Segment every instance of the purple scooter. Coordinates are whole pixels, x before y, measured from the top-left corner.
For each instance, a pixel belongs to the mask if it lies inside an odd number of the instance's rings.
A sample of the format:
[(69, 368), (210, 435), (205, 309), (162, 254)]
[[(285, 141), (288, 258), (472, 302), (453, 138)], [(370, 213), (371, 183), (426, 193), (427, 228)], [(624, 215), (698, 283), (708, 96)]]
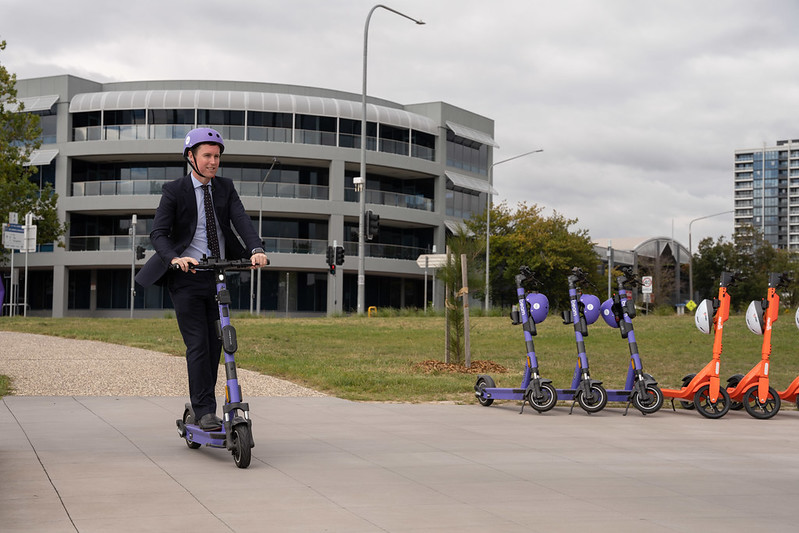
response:
[(620, 329), (621, 337), (627, 340), (630, 354), (630, 361), (623, 390), (607, 390), (609, 401), (620, 402), (626, 402), (625, 416), (631, 403), (644, 415), (655, 413), (662, 407), (664, 398), (654, 378), (649, 374), (643, 372), (642, 363), (633, 328), (632, 320), (637, 315), (632, 297), (632, 288), (639, 283), (633, 272), (632, 267), (623, 266), (619, 268), (623, 275), (617, 277), (617, 283), (618, 291), (600, 306), (602, 317), (609, 326)]
[(186, 440), (187, 447), (196, 449), (203, 445), (216, 448), (225, 448), (232, 453), (236, 467), (247, 468), (251, 460), (251, 450), (254, 446), (251, 427), (252, 422), (249, 416), (249, 407), (247, 403), (242, 402), (241, 388), (238, 383), (234, 354), (237, 350), (236, 330), (230, 323), (230, 294), (226, 287), (225, 274), (227, 270), (249, 270), (254, 268), (249, 260), (223, 260), (203, 258), (199, 264), (191, 266), (194, 271), (213, 271), (216, 278), (217, 299), (220, 319), (217, 325), (217, 332), (223, 343), (226, 376), (225, 401), (223, 408), (223, 426), (220, 430), (204, 431), (195, 422), (195, 417), (191, 404), (186, 402), (183, 418), (176, 421), (179, 435)]
[(476, 397), (482, 406), (490, 406), (495, 399), (504, 400), (522, 400), (520, 415), (524, 408), (524, 402), (528, 402), (537, 412), (546, 412), (554, 407), (559, 397), (550, 379), (542, 379), (538, 372), (538, 365), (532, 336), (537, 334), (535, 324), (543, 322), (548, 312), (548, 301), (545, 295), (535, 292), (525, 294), (523, 283), (528, 280), (535, 280), (530, 267), (522, 266), (519, 274), (514, 277), (517, 286), (518, 306), (511, 314), (511, 318), (514, 325), (522, 324), (527, 351), (526, 363), (522, 382), (519, 388), (497, 388), (492, 377), (488, 375), (479, 375), (474, 388)]

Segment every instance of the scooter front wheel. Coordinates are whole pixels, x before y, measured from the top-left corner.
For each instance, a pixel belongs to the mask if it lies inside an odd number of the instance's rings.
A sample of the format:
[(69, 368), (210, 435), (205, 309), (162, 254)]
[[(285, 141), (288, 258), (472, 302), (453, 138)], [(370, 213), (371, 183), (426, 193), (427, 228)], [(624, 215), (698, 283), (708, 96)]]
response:
[(719, 396), (714, 404), (711, 399), (709, 391), (711, 386), (704, 384), (696, 393), (694, 397), (694, 403), (699, 413), (707, 418), (716, 419), (723, 417), (730, 410), (731, 404), (730, 396), (724, 388), (719, 388)]
[(250, 430), (247, 424), (238, 424), (233, 427), (231, 434), (232, 442), (232, 452), (235, 464), (239, 468), (247, 468), (251, 461), (251, 443)]
[(758, 387), (753, 385), (745, 394), (743, 398), (743, 405), (747, 412), (753, 417), (759, 419), (768, 419), (777, 414), (781, 406), (781, 400), (777, 392), (771, 387), (769, 387), (767, 396), (765, 402), (761, 404), (758, 397)]
[(583, 393), (583, 390), (579, 390), (576, 394), (576, 398), (581, 408), (589, 413), (595, 413), (601, 411), (606, 405), (608, 400), (607, 391), (600, 385), (594, 384), (590, 386), (591, 398), (587, 398)]
[[(183, 415), (183, 421), (184, 425), (194, 424), (194, 418), (190, 411), (186, 408)], [(187, 446), (191, 449), (197, 449), (201, 447), (200, 444), (189, 440), (188, 435), (185, 438)]]
[(639, 395), (638, 391), (634, 391), (632, 394), (631, 400), (636, 409), (638, 409), (644, 415), (655, 413), (662, 407), (664, 399), (662, 391), (656, 386), (652, 385), (648, 385), (645, 389), (645, 396)]
[(541, 393), (537, 399), (532, 387), (529, 391), (526, 398), (532, 408), (539, 412), (545, 412), (551, 410), (557, 402), (557, 392), (553, 385), (549, 383), (544, 383), (540, 385)]

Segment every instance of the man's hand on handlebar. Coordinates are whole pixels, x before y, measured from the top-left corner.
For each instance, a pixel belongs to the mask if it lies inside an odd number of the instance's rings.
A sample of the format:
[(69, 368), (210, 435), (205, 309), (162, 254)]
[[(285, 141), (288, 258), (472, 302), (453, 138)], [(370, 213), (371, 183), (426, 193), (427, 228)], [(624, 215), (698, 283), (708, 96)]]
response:
[(253, 266), (258, 268), (266, 266), (270, 263), (265, 253), (254, 253), (250, 259)]
[(198, 264), (198, 261), (192, 257), (177, 257), (173, 258), (171, 262), (172, 268), (178, 268), (184, 272), (188, 272), (190, 269), (192, 273), (196, 272), (192, 269), (193, 266)]

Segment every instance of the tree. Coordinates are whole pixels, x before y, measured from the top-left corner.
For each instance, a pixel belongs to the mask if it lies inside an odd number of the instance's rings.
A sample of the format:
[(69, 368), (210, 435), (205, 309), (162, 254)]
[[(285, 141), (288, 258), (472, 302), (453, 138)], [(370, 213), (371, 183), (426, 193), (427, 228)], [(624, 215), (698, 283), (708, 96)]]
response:
[[(479, 268), (480, 262), (476, 260), (484, 250), (482, 242), (469, 235), (464, 229), (460, 228), (457, 233), (448, 239), (447, 243), (450, 260), (448, 264), (438, 270), (437, 277), (446, 284), (445, 301), (448, 319), (447, 323), (448, 353), (451, 360), (446, 361), (459, 364), (465, 361), (465, 320), (462, 299), (481, 291), (484, 283)], [(461, 255), (466, 255), (467, 267), (467, 281), (469, 292), (463, 291)]]
[[(504, 306), (509, 306), (516, 302), (516, 295), (514, 277), (522, 265), (530, 266), (541, 286), (537, 289), (546, 294), (554, 308), (565, 308), (568, 304), (568, 275), (573, 267), (579, 267), (591, 276), (593, 282), (599, 284), (597, 270), (599, 259), (595, 253), (587, 230), (570, 230), (578, 219), (568, 219), (556, 212), (548, 217), (542, 215), (543, 208), (533, 204), (520, 203), (514, 212), (504, 202), (491, 207), (490, 264), (489, 280), (492, 301)], [(480, 214), (467, 221), (467, 225), (484, 243), (485, 239), (485, 214)]]
[[(24, 106), (17, 100), (16, 75), (12, 74), (0, 63), (0, 221), (4, 222), (8, 221), (8, 212), (17, 212), (21, 217), (29, 212), (35, 215), (37, 227), (37, 239), (39, 243), (54, 242), (64, 235), (66, 228), (58, 219), (56, 208), (57, 196), (49, 184), (41, 189), (29, 179), (39, 171), (35, 166), (26, 166), (33, 151), (41, 147), (41, 132), (38, 115), (24, 113)], [(5, 50), (6, 42), (0, 40), (0, 51)]]
[[(795, 277), (799, 272), (799, 261), (794, 253), (774, 248), (757, 229), (749, 224), (737, 229), (732, 243), (721, 237), (714, 243), (711, 238), (705, 238), (700, 242), (697, 254), (693, 257), (694, 285), (701, 298), (711, 298), (717, 295), (719, 278), (722, 271), (738, 272), (740, 279), (730, 291), (732, 305), (734, 309), (741, 310), (746, 308), (750, 301), (765, 298), (768, 284), (768, 273), (773, 272), (792, 272), (791, 277)], [(786, 305), (794, 305), (797, 293), (797, 283), (793, 283), (783, 290), (788, 296), (781, 301)]]

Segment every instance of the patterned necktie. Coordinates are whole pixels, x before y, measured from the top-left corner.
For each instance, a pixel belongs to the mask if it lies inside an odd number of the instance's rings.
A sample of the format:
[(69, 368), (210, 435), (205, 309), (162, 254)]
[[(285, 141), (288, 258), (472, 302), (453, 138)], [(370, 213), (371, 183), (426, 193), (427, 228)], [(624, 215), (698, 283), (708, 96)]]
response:
[(220, 258), (220, 252), (213, 207), (209, 190), (209, 185), (206, 184), (201, 186), (203, 190), (206, 221), (206, 234), (208, 246), (213, 257)]

